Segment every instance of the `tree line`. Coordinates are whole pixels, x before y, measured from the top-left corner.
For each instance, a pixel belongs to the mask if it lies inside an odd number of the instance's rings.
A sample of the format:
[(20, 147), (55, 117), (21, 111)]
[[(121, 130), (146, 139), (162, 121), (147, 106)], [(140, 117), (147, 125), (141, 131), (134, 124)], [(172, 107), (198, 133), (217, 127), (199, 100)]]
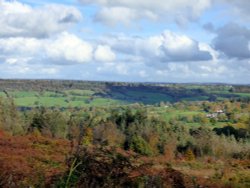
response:
[[(200, 157), (208, 155), (218, 157), (233, 157), (250, 158), (249, 138), (250, 126), (249, 103), (245, 103), (236, 101), (224, 101), (219, 103), (203, 102), (190, 103), (182, 102), (173, 104), (171, 110), (191, 109), (196, 110), (202, 110), (208, 113), (214, 111), (219, 108), (223, 108), (224, 112), (223, 116), (210, 119), (203, 114), (198, 114), (190, 116), (177, 116), (167, 120), (163, 117), (156, 114), (152, 114), (153, 109), (162, 107), (147, 107), (141, 104), (113, 107), (108, 108), (102, 107), (94, 107), (62, 110), (58, 108), (50, 108), (40, 107), (25, 111), (18, 111), (13, 101), (0, 98), (0, 129), (15, 135), (39, 134), (51, 138), (69, 139), (75, 145), (91, 145), (119, 147), (126, 150), (130, 150), (142, 155), (151, 156), (166, 155), (170, 158), (185, 157), (188, 153), (192, 153), (193, 157)], [(227, 122), (227, 126), (222, 128), (210, 126), (206, 126), (220, 121)], [(198, 123), (199, 126), (187, 126), (191, 122)], [(166, 114), (169, 109), (166, 109)]]

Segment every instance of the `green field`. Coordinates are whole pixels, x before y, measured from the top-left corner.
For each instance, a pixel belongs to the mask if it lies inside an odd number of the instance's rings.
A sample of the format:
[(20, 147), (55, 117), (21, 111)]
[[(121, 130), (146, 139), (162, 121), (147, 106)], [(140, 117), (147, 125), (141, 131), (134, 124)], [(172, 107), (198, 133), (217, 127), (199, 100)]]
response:
[[(17, 106), (22, 107), (35, 107), (39, 106), (52, 107), (77, 107), (100, 106), (108, 106), (129, 104), (138, 103), (148, 105), (154, 105), (163, 102), (167, 103), (201, 101), (222, 101), (226, 99), (245, 99), (249, 100), (250, 96), (250, 86), (235, 86), (219, 84), (206, 85), (192, 84), (162, 84), (130, 83), (94, 82), (74, 81), (52, 80), (0, 80), (0, 97), (4, 98), (8, 97), (12, 98)], [(170, 117), (167, 114), (165, 118)]]
[[(28, 107), (44, 106), (47, 107), (79, 107), (96, 106), (113, 105), (122, 104), (126, 104), (122, 101), (121, 101), (114, 99), (98, 97), (93, 97), (94, 92), (89, 90), (69, 90), (60, 93), (56, 92), (45, 92), (41, 93), (33, 91), (16, 91), (8, 92), (9, 96), (14, 99), (14, 101), (17, 106)], [(7, 97), (5, 93), (4, 92), (0, 92), (0, 96), (5, 98)]]

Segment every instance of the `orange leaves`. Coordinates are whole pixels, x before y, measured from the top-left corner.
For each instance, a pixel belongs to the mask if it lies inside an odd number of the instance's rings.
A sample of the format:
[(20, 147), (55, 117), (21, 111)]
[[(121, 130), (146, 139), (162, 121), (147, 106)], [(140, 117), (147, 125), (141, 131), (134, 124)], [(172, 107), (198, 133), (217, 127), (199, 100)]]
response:
[(22, 186), (33, 186), (38, 185), (43, 181), (44, 183), (50, 181), (50, 177), (54, 176), (56, 174), (62, 174), (66, 169), (65, 158), (68, 153), (70, 149), (68, 141), (55, 139), (54, 140), (35, 135), (19, 136), (13, 136), (7, 135), (0, 131), (0, 185), (7, 187), (11, 185)]

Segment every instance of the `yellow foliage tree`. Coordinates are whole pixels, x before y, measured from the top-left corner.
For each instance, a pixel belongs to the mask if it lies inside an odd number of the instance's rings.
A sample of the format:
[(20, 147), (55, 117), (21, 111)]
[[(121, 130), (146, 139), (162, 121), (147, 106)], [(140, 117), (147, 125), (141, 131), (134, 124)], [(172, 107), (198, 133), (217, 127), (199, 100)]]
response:
[(90, 128), (86, 128), (85, 127), (83, 136), (82, 141), (82, 145), (88, 146), (92, 144), (93, 140), (93, 130)]
[(190, 148), (186, 151), (185, 156), (186, 160), (190, 161), (195, 160), (195, 156), (192, 150)]

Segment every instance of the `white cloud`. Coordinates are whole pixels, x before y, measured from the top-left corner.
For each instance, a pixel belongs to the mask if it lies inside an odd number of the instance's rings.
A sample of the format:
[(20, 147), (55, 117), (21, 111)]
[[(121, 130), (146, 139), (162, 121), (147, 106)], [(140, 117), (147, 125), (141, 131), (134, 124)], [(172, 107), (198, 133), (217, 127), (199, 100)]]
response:
[(21, 3), (17, 1), (7, 1), (5, 0), (0, 3), (0, 37), (36, 37), (41, 38), (50, 36), (52, 34), (60, 32), (65, 30), (81, 19), (81, 14), (75, 7), (71, 6), (60, 5), (50, 4), (40, 7), (36, 7), (34, 8), (26, 4)]
[(5, 62), (8, 64), (13, 65), (17, 63), (18, 61), (18, 59), (14, 58), (9, 58), (8, 60), (7, 58)]
[(113, 52), (109, 46), (105, 45), (98, 45), (96, 50), (94, 54), (95, 58), (96, 61), (107, 62), (111, 62), (115, 60), (116, 56), (114, 52)]
[(58, 69), (57, 69), (53, 67), (54, 68), (51, 67), (49, 68), (42, 68), (41, 71), (42, 73), (47, 74), (53, 74), (51, 75), (58, 73)]
[[(186, 35), (166, 30), (160, 34), (155, 34), (146, 37), (147, 33), (142, 32), (145, 37), (135, 37), (124, 34), (104, 37), (100, 39), (100, 34), (93, 40), (86, 40), (66, 30), (72, 29), (75, 34), (79, 32), (71, 26), (82, 18), (81, 14), (77, 8), (70, 6), (43, 3), (45, 6), (32, 6), (16, 1), (0, 1), (0, 76), (5, 77), (30, 77), (37, 78), (50, 76), (54, 78), (76, 78), (112, 80), (137, 81), (175, 81), (180, 82), (201, 81), (216, 81), (227, 82), (232, 80), (236, 82), (247, 82), (250, 74), (250, 34), (248, 26), (241, 26), (237, 24), (228, 24), (216, 30), (217, 25), (208, 24), (203, 26), (216, 36), (211, 45), (194, 40)], [(216, 0), (178, 0), (174, 1), (166, 0), (115, 0), (80, 0), (87, 4), (94, 4), (97, 11), (94, 20), (110, 25), (123, 24), (128, 25), (142, 21), (174, 21), (181, 24), (198, 19), (204, 10), (210, 7), (212, 1), (216, 5)], [(248, 1), (242, 1), (220, 0), (219, 2), (229, 5), (237, 15), (242, 15), (240, 21), (250, 18)], [(148, 22), (142, 27), (149, 28)], [(111, 30), (99, 30), (100, 33)], [(85, 35), (91, 35), (85, 31)]]
[(116, 70), (118, 74), (123, 75), (128, 75), (129, 74), (128, 71), (128, 66), (125, 64), (118, 64), (115, 66), (115, 70)]
[(209, 52), (212, 57), (213, 61), (213, 63), (216, 63), (219, 58), (220, 53), (214, 49), (209, 45), (205, 43), (199, 43), (199, 48), (201, 51), (205, 51)]
[(4, 57), (5, 61), (7, 61), (11, 64), (20, 62), (24, 59), (33, 63), (40, 63), (44, 64), (48, 63), (57, 64), (70, 64), (83, 63), (92, 61), (93, 52), (93, 48), (91, 44), (83, 40), (72, 34), (65, 32), (62, 33), (57, 35), (56, 37), (47, 39), (27, 38), (22, 37), (8, 38), (4, 38), (0, 39), (0, 52)]
[(130, 8), (139, 9), (143, 9), (155, 11), (175, 11), (179, 9), (179, 11), (184, 9), (185, 10), (189, 7), (191, 12), (194, 11), (194, 13), (199, 14), (200, 11), (204, 9), (210, 5), (210, 1), (208, 0), (175, 0), (177, 1), (165, 0), (166, 1), (158, 0), (153, 1), (151, 0), (123, 0), (80, 0), (80, 2), (87, 4), (98, 4), (104, 6), (108, 6), (112, 7), (117, 6), (122, 6)]
[(104, 8), (100, 10), (95, 17), (95, 21), (98, 21), (112, 26), (117, 24), (120, 23), (127, 25), (129, 25), (131, 20), (133, 20), (137, 18), (137, 15), (135, 11), (125, 7), (112, 7), (110, 8)]
[(138, 10), (125, 7), (104, 7), (97, 13), (95, 17), (95, 21), (105, 23), (106, 25), (110, 25), (113, 26), (119, 24), (123, 24), (127, 26), (130, 25), (132, 20), (136, 20), (144, 18), (147, 18), (153, 20), (157, 20), (157, 15), (156, 15), (152, 12), (144, 10), (138, 12)]
[(148, 75), (145, 70), (142, 70), (138, 72), (139, 76), (143, 78), (149, 77), (148, 76)]
[(83, 63), (88, 62), (92, 60), (93, 50), (92, 46), (89, 43), (82, 40), (76, 36), (75, 35), (65, 32), (61, 34), (54, 40), (49, 41), (45, 46), (45, 50), (48, 58), (52, 59), (53, 61), (61, 63), (65, 63), (63, 61), (74, 63)]
[(124, 36), (110, 36), (106, 38), (103, 38), (101, 42), (110, 46), (118, 53), (123, 54), (127, 58), (131, 60), (137, 59), (138, 61), (147, 62), (153, 64), (157, 62), (169, 62), (192, 61), (199, 61), (204, 60), (204, 61), (212, 59), (210, 52), (207, 48), (201, 48), (199, 42), (192, 39), (187, 36), (174, 33), (170, 31), (166, 31), (161, 34), (145, 38), (134, 37)]
[(163, 53), (162, 61), (192, 61), (207, 60), (211, 59), (211, 55), (208, 51), (204, 51), (200, 49), (199, 44), (198, 42), (184, 35), (179, 35), (169, 31), (165, 31), (162, 35), (162, 44), (161, 46)]
[(18, 61), (18, 63), (14, 64), (7, 64), (9, 63), (0, 64), (0, 74), (5, 77), (8, 78), (47, 78), (49, 74), (49, 76), (56, 78), (57, 74), (60, 72), (60, 68), (54, 66), (48, 65), (49, 66), (34, 64), (28, 64), (25, 62)]
[(84, 4), (97, 5), (99, 8), (96, 14), (96, 20), (104, 23), (110, 25), (114, 25), (120, 23), (127, 25), (132, 23), (136, 20), (153, 20), (174, 21), (181, 25), (185, 24), (191, 21), (195, 21), (201, 17), (203, 12), (208, 9), (212, 7), (217, 5), (221, 6), (222, 5), (226, 7), (229, 17), (236, 16), (241, 19), (240, 21), (250, 21), (250, 1), (246, 0), (174, 0), (176, 1), (170, 0), (109, 0), (77, 0)]
[(0, 38), (0, 50), (3, 54), (7, 55), (5, 54), (20, 54), (28, 56), (29, 55), (34, 55), (39, 51), (41, 50), (42, 46), (42, 42), (39, 40), (35, 38), (14, 37), (13, 37), (9, 38)]
[(98, 5), (101, 7), (97, 15), (98, 21), (102, 21), (107, 24), (112, 24), (120, 22), (127, 24), (134, 20), (139, 20), (147, 18), (153, 20), (165, 20), (167, 19), (174, 20), (178, 23), (182, 24), (187, 22), (196, 20), (201, 15), (203, 11), (210, 7), (211, 4), (211, 0), (174, 0), (176, 1), (168, 0), (163, 1), (161, 0), (153, 0), (155, 1), (149, 0), (78, 0), (84, 4), (91, 4)]
[(129, 75), (128, 69), (130, 68), (126, 63), (118, 62), (114, 63), (112, 63), (102, 64), (102, 65), (97, 67), (97, 72), (100, 73), (104, 74), (111, 73), (109, 74), (113, 76), (116, 75), (121, 75), (119, 76), (124, 75), (122, 76), (127, 75)]

